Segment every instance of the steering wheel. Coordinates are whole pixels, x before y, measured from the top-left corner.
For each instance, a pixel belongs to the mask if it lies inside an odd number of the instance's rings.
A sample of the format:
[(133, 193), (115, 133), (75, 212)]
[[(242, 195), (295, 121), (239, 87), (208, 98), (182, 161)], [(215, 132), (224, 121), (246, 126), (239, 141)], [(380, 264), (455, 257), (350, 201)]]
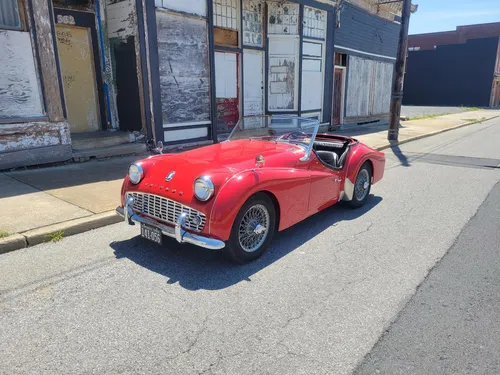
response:
[(308, 136), (306, 133), (298, 131), (294, 131), (283, 135), (278, 139), (285, 139), (289, 140), (296, 139), (307, 138)]

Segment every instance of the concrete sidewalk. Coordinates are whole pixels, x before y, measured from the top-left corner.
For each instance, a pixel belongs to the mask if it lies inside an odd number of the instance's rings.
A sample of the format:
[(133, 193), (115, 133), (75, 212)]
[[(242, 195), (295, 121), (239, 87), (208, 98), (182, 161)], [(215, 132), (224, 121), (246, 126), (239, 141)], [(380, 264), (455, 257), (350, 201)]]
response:
[[(145, 156), (137, 155), (127, 157), (38, 169), (0, 173), (0, 206), (2, 210), (0, 217), (0, 254), (6, 252), (48, 241), (54, 241), (66, 236), (118, 222), (120, 218), (114, 211), (119, 204), (121, 184), (130, 163)], [(400, 131), (400, 144), (500, 116), (500, 110), (478, 110), (426, 119), (403, 122)], [(387, 127), (365, 127), (341, 133), (349, 135), (374, 148), (381, 150), (393, 146), (387, 140)]]
[(394, 145), (403, 144), (407, 142), (430, 136), (465, 126), (489, 120), (500, 116), (500, 110), (481, 109), (474, 111), (470, 111), (417, 120), (402, 121), (399, 132), (399, 141), (392, 145), (387, 139), (387, 125), (380, 126), (362, 127), (358, 129), (350, 129), (343, 132), (336, 133), (351, 136), (373, 148), (380, 150), (387, 149)]
[(0, 205), (2, 212), (0, 219), (0, 241), (0, 253), (56, 239), (117, 222), (119, 218), (114, 211), (119, 204), (121, 185), (130, 163), (147, 155), (136, 155), (106, 160), (96, 160), (85, 163), (77, 163), (61, 166), (0, 173)]

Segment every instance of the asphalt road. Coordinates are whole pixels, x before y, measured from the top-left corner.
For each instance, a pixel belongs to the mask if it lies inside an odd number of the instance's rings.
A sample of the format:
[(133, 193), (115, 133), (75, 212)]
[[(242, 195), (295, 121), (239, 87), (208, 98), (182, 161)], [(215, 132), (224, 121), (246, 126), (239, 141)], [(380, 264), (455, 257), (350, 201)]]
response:
[(389, 151), (385, 178), (373, 188), (369, 204), (358, 211), (339, 206), (326, 210), (278, 235), (269, 252), (257, 262), (242, 266), (230, 264), (218, 253), (168, 242), (165, 249), (138, 238), (138, 228), (119, 224), (67, 238), (60, 242), (41, 245), (0, 256), (0, 374), (80, 374), (84, 373), (113, 374), (351, 374), (397, 318), (431, 270), (451, 248), (464, 228), (500, 179), (500, 150), (500, 120), (493, 120), (407, 144)]
[(497, 184), (476, 214), (468, 224), (446, 256), (433, 270), (392, 326), (358, 368), (355, 374), (451, 374), (500, 374), (500, 192), (500, 184)]
[(401, 116), (409, 117), (411, 118), (432, 115), (439, 115), (459, 113), (466, 111), (463, 107), (449, 107), (427, 106), (402, 106), (401, 112)]

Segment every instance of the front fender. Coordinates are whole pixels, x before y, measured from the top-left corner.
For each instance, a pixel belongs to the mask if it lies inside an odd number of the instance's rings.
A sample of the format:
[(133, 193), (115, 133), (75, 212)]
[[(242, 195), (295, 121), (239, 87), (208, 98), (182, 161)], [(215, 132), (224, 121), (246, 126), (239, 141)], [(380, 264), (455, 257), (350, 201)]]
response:
[(262, 168), (243, 171), (235, 175), (222, 186), (217, 195), (211, 212), (209, 224), (209, 231), (212, 236), (224, 241), (229, 239), (234, 220), (244, 203), (253, 195), (259, 192), (266, 192), (274, 197), (278, 204), (280, 221), (277, 230), (282, 230), (294, 224), (307, 216), (310, 184), (310, 175), (307, 170), (293, 169)]

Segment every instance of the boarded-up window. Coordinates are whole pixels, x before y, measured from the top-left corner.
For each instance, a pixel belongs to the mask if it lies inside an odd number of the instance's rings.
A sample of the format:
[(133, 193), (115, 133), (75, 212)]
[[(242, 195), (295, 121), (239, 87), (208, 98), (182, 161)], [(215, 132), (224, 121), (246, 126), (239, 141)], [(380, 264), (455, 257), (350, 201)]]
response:
[(209, 90), (210, 86), (208, 57), (207, 24), (206, 20), (169, 13), (157, 11), (158, 49), (160, 72), (160, 80), (163, 120), (164, 124), (206, 121), (210, 119), (210, 99)]
[(324, 78), (323, 59), (323, 53), (324, 47), (322, 42), (304, 42), (303, 45), (302, 72), (302, 93), (301, 110), (304, 111), (317, 110), (321, 111), (323, 104), (323, 82)]
[(42, 103), (35, 67), (35, 61), (33, 55), (33, 50), (29, 33), (10, 30), (0, 31), (0, 119), (41, 116), (43, 114)]
[(19, 5), (18, 0), (0, 0), (0, 28), (17, 29), (21, 29), (21, 22), (19, 10)]
[(270, 111), (298, 111), (298, 98), (297, 91), (298, 73), (299, 37), (269, 37), (269, 92), (268, 105)]
[(392, 80), (394, 65), (390, 63), (366, 59), (355, 56), (349, 56), (349, 64), (347, 84), (346, 107), (346, 117), (363, 117), (386, 114), (389, 113), (391, 93)]
[(291, 3), (268, 3), (268, 35), (298, 35), (299, 29), (299, 5)]
[(327, 12), (315, 8), (304, 6), (303, 35), (306, 37), (326, 39), (326, 34)]
[(216, 98), (217, 108), (217, 128), (219, 133), (226, 133), (230, 132), (239, 119), (239, 102), (238, 57), (237, 53), (216, 52), (215, 57)]
[(261, 47), (263, 44), (263, 9), (264, 5), (262, 1), (258, 0), (243, 0), (243, 41), (245, 45), (253, 46), (257, 46)]
[(238, 5), (240, 1), (238, 0), (213, 0), (213, 9), (214, 25), (220, 27), (238, 30), (238, 13), (239, 9)]

